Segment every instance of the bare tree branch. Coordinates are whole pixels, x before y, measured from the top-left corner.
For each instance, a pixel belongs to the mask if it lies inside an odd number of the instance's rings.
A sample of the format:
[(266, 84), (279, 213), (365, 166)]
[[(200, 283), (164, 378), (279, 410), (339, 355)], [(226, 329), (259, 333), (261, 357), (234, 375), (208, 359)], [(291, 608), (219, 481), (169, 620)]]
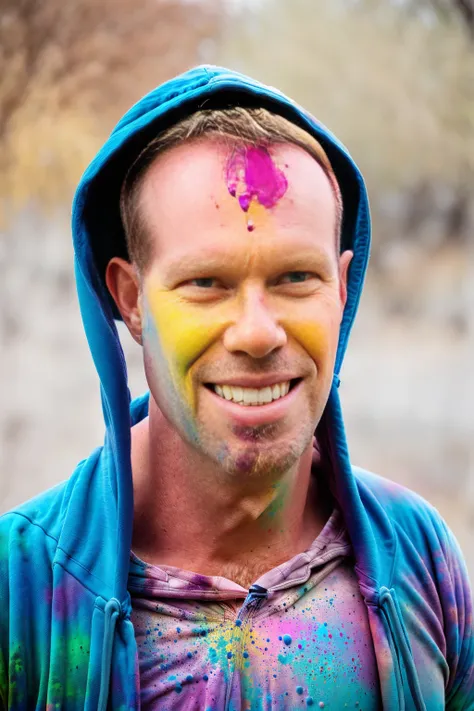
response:
[(138, 5), (132, 0), (82, 0), (73, 3), (60, 0), (0, 0), (0, 61), (2, 68), (0, 83), (0, 142), (4, 139), (14, 115), (26, 99), (30, 87), (38, 81), (54, 87), (62, 107), (79, 100), (96, 109), (117, 106), (117, 115), (132, 96), (151, 87), (148, 82), (158, 83), (186, 65), (196, 62), (200, 41), (216, 33), (220, 0), (212, 0), (184, 4), (176, 0), (142, 0)]

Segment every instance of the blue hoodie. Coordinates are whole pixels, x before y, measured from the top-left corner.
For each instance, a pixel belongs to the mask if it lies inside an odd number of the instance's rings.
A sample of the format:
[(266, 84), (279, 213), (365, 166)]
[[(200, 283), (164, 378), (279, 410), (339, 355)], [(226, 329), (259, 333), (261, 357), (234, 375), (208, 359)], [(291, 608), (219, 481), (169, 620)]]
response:
[(332, 490), (344, 517), (355, 559), (355, 570), (366, 605), (376, 658), (384, 710), (474, 710), (474, 646), (471, 598), (465, 565), (456, 542), (437, 511), (413, 492), (350, 465), (338, 391), (340, 370), (361, 292), (369, 254), (370, 224), (367, 196), (361, 173), (339, 141), (303, 109), (276, 90), (229, 70), (206, 66), (195, 68), (155, 89), (128, 111), (84, 174), (75, 197), (72, 222), (77, 286), (84, 327), (99, 377), (106, 430), (104, 444), (81, 462), (68, 480), (0, 518), (0, 707), (17, 711), (91, 709), (139, 710), (139, 674), (128, 581), (133, 517), (133, 497), (130, 455), (130, 427), (147, 415), (148, 395), (130, 402), (125, 362), (114, 319), (119, 317), (104, 284), (104, 269), (111, 255), (127, 256), (119, 209), (119, 187), (132, 160), (156, 133), (199, 108), (220, 108), (230, 105), (262, 106), (289, 119), (315, 136), (327, 153), (341, 188), (344, 210), (342, 245), (354, 251), (348, 282), (348, 296), (341, 327), (332, 389), (316, 434), (330, 468)]

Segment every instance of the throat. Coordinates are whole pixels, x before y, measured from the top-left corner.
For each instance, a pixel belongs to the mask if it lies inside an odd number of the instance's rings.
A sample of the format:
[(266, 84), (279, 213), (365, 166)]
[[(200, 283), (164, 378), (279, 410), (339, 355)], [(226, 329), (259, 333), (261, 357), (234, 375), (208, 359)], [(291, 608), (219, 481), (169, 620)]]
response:
[(231, 561), (225, 563), (213, 574), (231, 581), (239, 585), (243, 588), (247, 590), (263, 575), (279, 565), (287, 561), (286, 557), (282, 559), (280, 555), (280, 559), (256, 560), (249, 559), (242, 563)]

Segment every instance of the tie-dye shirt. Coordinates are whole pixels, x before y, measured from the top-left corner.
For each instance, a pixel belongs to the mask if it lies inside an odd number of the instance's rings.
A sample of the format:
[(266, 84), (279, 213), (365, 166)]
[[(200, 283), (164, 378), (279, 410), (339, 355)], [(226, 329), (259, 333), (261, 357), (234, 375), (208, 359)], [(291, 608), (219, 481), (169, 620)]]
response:
[(309, 549), (260, 577), (249, 591), (223, 577), (207, 577), (168, 566), (159, 567), (146, 564), (132, 554), (129, 581), (133, 610), (132, 615), (138, 647), (142, 711), (222, 711), (294, 710), (309, 707), (339, 709), (349, 708), (370, 711), (380, 708), (379, 681), (366, 609), (353, 568), (350, 544), (339, 513), (336, 509)]

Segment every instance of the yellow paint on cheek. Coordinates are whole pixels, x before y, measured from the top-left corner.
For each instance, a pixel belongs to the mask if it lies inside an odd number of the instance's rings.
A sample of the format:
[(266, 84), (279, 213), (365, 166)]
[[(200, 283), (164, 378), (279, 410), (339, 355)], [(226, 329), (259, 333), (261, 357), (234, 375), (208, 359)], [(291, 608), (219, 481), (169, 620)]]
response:
[(200, 356), (219, 336), (225, 326), (225, 319), (221, 309), (219, 314), (215, 306), (212, 310), (207, 306), (191, 305), (180, 299), (176, 293), (151, 287), (146, 290), (146, 294), (150, 312), (149, 314), (155, 326), (164, 356), (169, 365), (171, 376), (175, 385), (184, 395), (192, 410), (195, 411), (195, 391), (192, 380), (192, 366)]
[(282, 324), (289, 336), (294, 338), (315, 361), (320, 362), (322, 357), (328, 352), (329, 344), (328, 332), (326, 328), (312, 321), (305, 319), (300, 320), (296, 317), (282, 320)]

